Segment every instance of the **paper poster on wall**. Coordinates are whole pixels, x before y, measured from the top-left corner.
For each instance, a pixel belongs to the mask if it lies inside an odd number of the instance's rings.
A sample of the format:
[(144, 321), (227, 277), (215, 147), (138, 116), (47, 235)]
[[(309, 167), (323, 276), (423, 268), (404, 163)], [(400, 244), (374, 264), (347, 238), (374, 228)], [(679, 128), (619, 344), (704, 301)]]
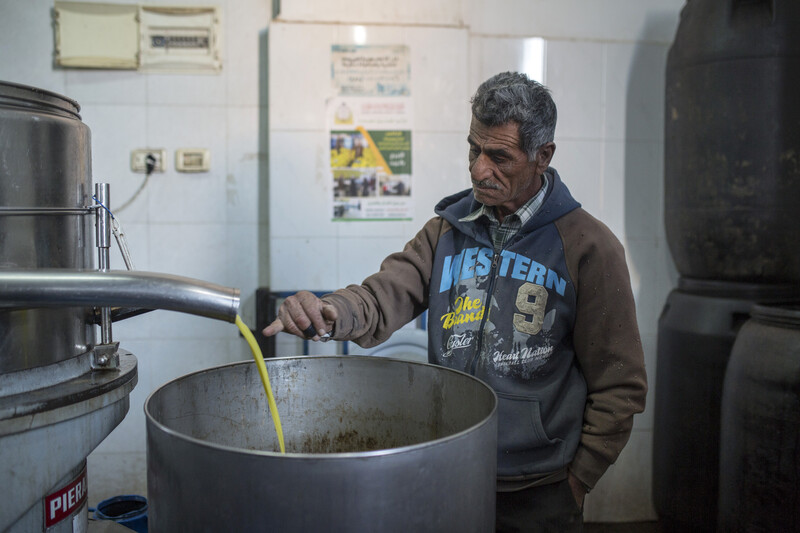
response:
[(408, 51), (406, 46), (373, 46), (333, 45), (332, 50), (332, 81), (338, 95), (329, 101), (327, 107), (330, 137), (330, 166), (333, 183), (333, 221), (376, 220), (410, 220), (413, 214), (411, 171), (412, 111)]

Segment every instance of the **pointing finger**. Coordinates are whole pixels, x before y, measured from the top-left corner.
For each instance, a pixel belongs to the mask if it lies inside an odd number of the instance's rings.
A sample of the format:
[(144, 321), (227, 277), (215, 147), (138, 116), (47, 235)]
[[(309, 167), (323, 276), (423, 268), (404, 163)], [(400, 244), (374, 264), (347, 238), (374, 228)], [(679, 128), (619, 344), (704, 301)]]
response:
[(273, 336), (280, 332), (284, 330), (284, 326), (282, 321), (279, 318), (272, 322), (272, 323), (262, 330), (263, 335), (267, 337)]

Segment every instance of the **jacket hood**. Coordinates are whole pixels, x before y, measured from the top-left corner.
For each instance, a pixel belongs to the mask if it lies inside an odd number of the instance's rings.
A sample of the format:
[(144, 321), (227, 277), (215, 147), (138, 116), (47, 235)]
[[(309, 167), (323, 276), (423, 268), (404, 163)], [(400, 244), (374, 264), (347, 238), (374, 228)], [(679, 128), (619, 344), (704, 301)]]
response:
[[(529, 232), (556, 220), (572, 210), (579, 208), (581, 204), (572, 197), (566, 185), (562, 182), (556, 168), (550, 167), (545, 172), (550, 185), (545, 198), (539, 210), (524, 226), (520, 231)], [(463, 232), (475, 237), (476, 224), (459, 222), (459, 220), (477, 209), (479, 204), (475, 199), (472, 188), (444, 197), (435, 207), (435, 213)]]

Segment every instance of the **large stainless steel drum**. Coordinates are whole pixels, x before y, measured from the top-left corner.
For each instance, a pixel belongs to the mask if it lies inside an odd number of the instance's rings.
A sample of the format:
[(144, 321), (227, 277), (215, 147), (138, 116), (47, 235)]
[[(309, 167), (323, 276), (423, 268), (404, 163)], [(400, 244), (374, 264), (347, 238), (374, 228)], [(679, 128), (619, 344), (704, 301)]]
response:
[[(86, 457), (124, 417), (129, 407), (128, 395), (136, 382), (136, 358), (128, 353), (122, 354), (118, 372), (91, 372), (90, 361), (95, 340), (92, 307), (41, 308), (37, 306), (15, 306), (4, 287), (0, 292), (0, 436), (0, 478), (6, 480), (6, 488), (0, 490), (0, 531), (83, 531), (86, 527)], [(93, 233), (90, 130), (80, 119), (78, 103), (68, 98), (37, 88), (0, 82), (0, 272), (46, 269), (91, 269), (94, 252)]]
[[(81, 120), (78, 103), (66, 97), (36, 88), (0, 82), (0, 209), (0, 269), (37, 269), (52, 268), (91, 269), (96, 251), (93, 240), (94, 218), (87, 209), (92, 203), (90, 130)], [(0, 374), (56, 363), (88, 351), (94, 340), (94, 329), (88, 325), (86, 308), (63, 308), (59, 309), (34, 309), (0, 314)], [(61, 372), (60, 379), (69, 379)]]
[(492, 531), (494, 526), (497, 428), (495, 393), (485, 384), (469, 375), (437, 366), (383, 358), (327, 356), (268, 359), (267, 366), (284, 430), (287, 454), (281, 454), (255, 364), (239, 363), (197, 372), (172, 381), (151, 394), (145, 405), (147, 428), (149, 527), (151, 532), (200, 531), (372, 531), (391, 532)]
[[(119, 272), (108, 270), (106, 236), (100, 238), (104, 215), (96, 217), (92, 195), (90, 130), (81, 120), (77, 101), (34, 87), (0, 82), (0, 481), (0, 532), (9, 533), (44, 531), (51, 533), (80, 533), (86, 531), (88, 519), (86, 457), (123, 419), (129, 408), (129, 395), (137, 380), (137, 360), (131, 353), (118, 349), (111, 336), (111, 307), (120, 307), (131, 316), (142, 310), (169, 309), (233, 322), (239, 306), (238, 290), (180, 277), (140, 272)], [(100, 339), (95, 333), (98, 306), (102, 325)], [(107, 184), (102, 184), (99, 195), (108, 206)], [(102, 272), (92, 271), (94, 253)], [(99, 254), (95, 245), (106, 250)]]

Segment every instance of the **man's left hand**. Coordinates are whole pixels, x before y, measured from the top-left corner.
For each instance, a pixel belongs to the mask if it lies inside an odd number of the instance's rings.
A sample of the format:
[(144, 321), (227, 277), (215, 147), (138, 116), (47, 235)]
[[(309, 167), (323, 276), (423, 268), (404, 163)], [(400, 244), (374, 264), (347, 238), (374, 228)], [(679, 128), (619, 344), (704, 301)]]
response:
[(585, 497), (587, 490), (583, 483), (576, 477), (571, 473), (573, 472), (568, 472), (568, 481), (574, 497), (579, 508), (583, 510), (583, 505)]

